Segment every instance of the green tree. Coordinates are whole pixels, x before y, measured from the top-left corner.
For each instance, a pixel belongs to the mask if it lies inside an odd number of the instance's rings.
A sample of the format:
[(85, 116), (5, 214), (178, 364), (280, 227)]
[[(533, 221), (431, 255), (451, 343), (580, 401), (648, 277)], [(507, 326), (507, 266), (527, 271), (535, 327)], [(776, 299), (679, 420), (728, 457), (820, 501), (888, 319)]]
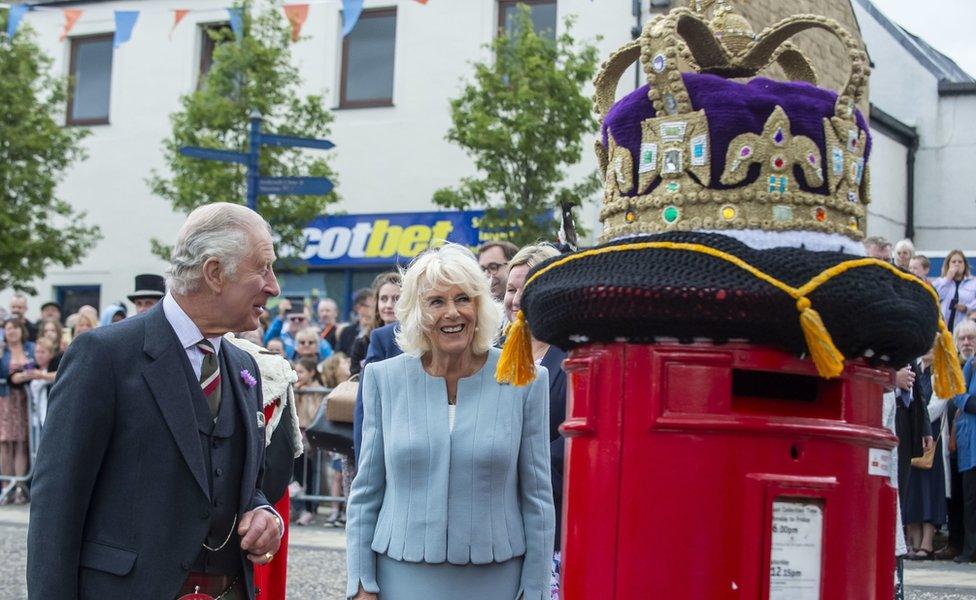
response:
[(530, 243), (538, 239), (552, 239), (560, 225), (550, 216), (553, 210), (563, 206), (578, 206), (600, 188), (596, 171), (575, 184), (564, 185), (565, 167), (580, 161), (584, 137), (597, 129), (597, 122), (593, 115), (591, 98), (583, 94), (583, 86), (593, 78), (597, 64), (597, 49), (590, 43), (578, 43), (572, 35), (573, 18), (566, 19), (563, 33), (554, 39), (534, 31), (528, 6), (520, 5), (510, 33), (499, 35), (490, 45), (493, 59), (474, 64), (474, 78), (451, 103), (452, 126), (447, 135), (448, 140), (458, 143), (473, 159), (478, 172), (477, 176), (462, 178), (458, 186), (438, 190), (433, 197), (434, 203), (445, 208), (464, 209), (482, 206), (487, 212), (481, 228), (511, 231), (510, 239), (517, 244)]
[[(188, 213), (200, 205), (216, 201), (246, 203), (246, 168), (242, 165), (189, 158), (178, 154), (181, 146), (197, 146), (246, 152), (250, 114), (256, 110), (263, 116), (262, 130), (278, 134), (320, 138), (328, 138), (333, 117), (320, 95), (299, 95), (300, 73), (291, 61), (291, 30), (277, 8), (252, 16), (246, 3), (241, 6), (244, 17), (244, 35), (237, 41), (229, 29), (210, 30), (216, 44), (212, 65), (197, 90), (181, 98), (181, 110), (171, 115), (172, 136), (164, 141), (164, 156), (170, 173), (152, 172), (148, 182), (152, 192), (168, 200), (177, 211)], [(334, 190), (325, 196), (260, 196), (257, 209), (270, 224), (284, 247), (301, 248), (303, 240), (302, 229), (313, 218), (324, 213), (327, 206), (339, 199)], [(324, 152), (269, 146), (262, 146), (259, 172), (264, 176), (319, 176), (337, 180)], [(153, 253), (168, 259), (169, 249), (157, 240), (152, 240)]]
[[(89, 133), (84, 129), (63, 127), (56, 119), (62, 118), (66, 99), (66, 82), (52, 76), (51, 59), (42, 53), (34, 40), (34, 33), (26, 23), (22, 25), (12, 40), (0, 32), (0, 176), (0, 289), (11, 287), (33, 293), (37, 292), (28, 282), (44, 275), (51, 266), (69, 267), (79, 262), (87, 250), (101, 237), (98, 228), (84, 225), (85, 213), (74, 209), (56, 194), (56, 186), (69, 166), (85, 156), (79, 141)], [(0, 11), (0, 31), (5, 32), (9, 11)]]

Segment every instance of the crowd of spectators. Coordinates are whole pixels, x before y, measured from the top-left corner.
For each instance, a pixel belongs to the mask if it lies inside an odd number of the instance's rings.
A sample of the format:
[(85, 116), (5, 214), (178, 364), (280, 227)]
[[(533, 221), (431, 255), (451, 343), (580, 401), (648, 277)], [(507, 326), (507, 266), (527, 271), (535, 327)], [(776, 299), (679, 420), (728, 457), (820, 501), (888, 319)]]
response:
[(882, 238), (872, 237), (865, 240), (865, 251), (868, 256), (888, 261), (930, 283), (938, 294), (942, 319), (952, 333), (960, 363), (964, 368), (967, 393), (951, 398), (940, 398), (932, 392), (932, 351), (897, 372), (890, 394), (890, 404), (895, 412), (894, 428), (900, 444), (897, 453), (900, 525), (898, 533), (899, 554), (910, 560), (953, 560), (959, 564), (976, 561), (976, 387), (973, 376), (976, 368), (972, 361), (976, 354), (976, 281), (967, 258), (961, 250), (952, 250), (946, 256), (938, 273), (931, 273), (930, 258), (916, 252), (911, 240), (901, 240), (893, 246)]

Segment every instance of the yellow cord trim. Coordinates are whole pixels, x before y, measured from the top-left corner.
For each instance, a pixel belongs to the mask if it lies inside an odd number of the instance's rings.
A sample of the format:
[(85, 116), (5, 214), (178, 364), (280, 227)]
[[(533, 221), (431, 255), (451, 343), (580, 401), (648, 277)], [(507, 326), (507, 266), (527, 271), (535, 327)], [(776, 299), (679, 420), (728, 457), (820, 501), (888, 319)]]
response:
[[(656, 242), (637, 242), (591, 249), (565, 256), (537, 271), (526, 281), (525, 287), (547, 272), (575, 260), (612, 253), (652, 249), (687, 251), (703, 254), (728, 262), (787, 294), (795, 300), (800, 317), (800, 323), (810, 355), (820, 375), (826, 378), (838, 377), (842, 372), (844, 356), (836, 347), (820, 316), (812, 307), (808, 295), (828, 281), (853, 269), (870, 266), (881, 267), (906, 281), (920, 285), (929, 293), (938, 310), (939, 299), (934, 289), (917, 278), (881, 260), (870, 258), (859, 258), (843, 262), (827, 269), (800, 287), (795, 288), (765, 273), (738, 257), (702, 244), (660, 241)], [(509, 332), (496, 375), (499, 380), (522, 385), (529, 382), (535, 371), (531, 351), (531, 342), (524, 316), (521, 312)], [(936, 394), (944, 398), (965, 392), (965, 385), (952, 342), (952, 338), (940, 314), (933, 367), (936, 375), (934, 385)], [(530, 377), (522, 383), (524, 377)]]

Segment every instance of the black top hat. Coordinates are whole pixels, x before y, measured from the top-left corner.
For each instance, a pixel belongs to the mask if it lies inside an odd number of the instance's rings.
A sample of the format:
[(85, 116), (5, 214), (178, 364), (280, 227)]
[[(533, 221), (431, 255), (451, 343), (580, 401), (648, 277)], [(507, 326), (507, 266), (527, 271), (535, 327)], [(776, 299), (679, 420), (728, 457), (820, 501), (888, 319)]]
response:
[(165, 281), (162, 276), (154, 274), (140, 274), (135, 276), (135, 292), (126, 297), (133, 302), (138, 299), (150, 298), (161, 299), (165, 294)]

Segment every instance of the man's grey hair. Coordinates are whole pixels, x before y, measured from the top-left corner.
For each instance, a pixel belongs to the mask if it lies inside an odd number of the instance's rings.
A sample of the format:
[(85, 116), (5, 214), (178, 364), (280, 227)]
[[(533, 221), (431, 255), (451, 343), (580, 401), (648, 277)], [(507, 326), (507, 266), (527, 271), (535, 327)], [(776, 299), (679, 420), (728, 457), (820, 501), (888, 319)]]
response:
[(271, 233), (269, 224), (257, 213), (242, 205), (221, 202), (204, 205), (191, 212), (180, 230), (171, 254), (169, 267), (165, 271), (166, 285), (173, 293), (183, 295), (200, 289), (203, 264), (212, 257), (217, 257), (227, 277), (233, 277), (242, 260), (252, 249), (249, 237), (257, 229), (262, 227)]
[(15, 299), (27, 301), (28, 297), (25, 292), (19, 291), (15, 291), (12, 296), (12, 299)]

